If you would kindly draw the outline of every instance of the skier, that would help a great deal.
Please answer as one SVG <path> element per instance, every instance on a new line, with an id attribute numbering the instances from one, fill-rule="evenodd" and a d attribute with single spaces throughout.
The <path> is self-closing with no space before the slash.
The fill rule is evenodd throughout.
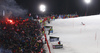
<path id="1" fill-rule="evenodd" d="M 82 25 L 86 25 L 82 22 L 81 23 Z"/>

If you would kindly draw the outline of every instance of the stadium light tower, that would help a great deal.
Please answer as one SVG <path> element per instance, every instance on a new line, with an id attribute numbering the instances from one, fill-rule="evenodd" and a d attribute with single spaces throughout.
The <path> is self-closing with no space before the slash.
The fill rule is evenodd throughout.
<path id="1" fill-rule="evenodd" d="M 86 15 L 89 15 L 87 14 L 88 12 L 88 6 L 91 2 L 91 0 L 84 0 L 84 1 L 87 5 L 86 11 Z"/>

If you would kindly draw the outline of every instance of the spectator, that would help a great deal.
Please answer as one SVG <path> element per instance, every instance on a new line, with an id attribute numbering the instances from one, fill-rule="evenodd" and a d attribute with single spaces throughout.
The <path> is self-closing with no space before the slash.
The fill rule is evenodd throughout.
<path id="1" fill-rule="evenodd" d="M 15 24 L 12 24 L 6 21 L 4 22 L 0 22 L 0 46 L 4 48 L 5 49 L 12 50 L 13 53 L 26 53 L 37 52 L 35 53 L 41 52 L 41 48 L 43 48 L 43 44 L 41 40 L 41 36 L 43 36 L 39 34 L 41 34 L 40 30 L 40 26 L 38 21 L 36 21 L 25 19 L 13 19 L 15 22 Z"/>

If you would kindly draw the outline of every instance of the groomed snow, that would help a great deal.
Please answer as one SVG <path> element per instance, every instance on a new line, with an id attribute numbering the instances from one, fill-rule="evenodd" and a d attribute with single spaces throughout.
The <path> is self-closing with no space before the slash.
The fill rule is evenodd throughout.
<path id="1" fill-rule="evenodd" d="M 51 53 L 100 53 L 100 15 L 93 15 L 95 16 L 90 16 L 84 17 L 86 16 L 82 17 L 74 18 L 60 19 L 56 19 L 55 21 L 51 21 L 51 23 L 46 25 L 51 26 L 53 26 L 53 29 L 54 33 L 50 35 L 47 35 L 49 41 L 49 36 L 56 36 L 60 38 L 61 44 L 63 44 L 63 48 L 61 49 L 52 49 L 52 45 L 55 44 L 57 44 L 57 41 L 56 43 L 50 42 L 49 42 L 51 49 Z M 82 25 L 81 23 L 82 22 L 86 25 Z"/>

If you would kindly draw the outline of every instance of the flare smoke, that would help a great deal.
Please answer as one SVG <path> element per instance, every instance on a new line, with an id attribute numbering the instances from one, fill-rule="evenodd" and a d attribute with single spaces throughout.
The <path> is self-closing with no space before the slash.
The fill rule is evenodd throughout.
<path id="1" fill-rule="evenodd" d="M 0 0 L 0 16 L 3 16 L 4 12 L 3 14 L 3 10 L 5 12 L 5 16 L 9 17 L 10 16 L 25 16 L 23 15 L 27 14 L 27 10 L 23 9 L 19 6 L 17 4 L 15 0 Z"/>

